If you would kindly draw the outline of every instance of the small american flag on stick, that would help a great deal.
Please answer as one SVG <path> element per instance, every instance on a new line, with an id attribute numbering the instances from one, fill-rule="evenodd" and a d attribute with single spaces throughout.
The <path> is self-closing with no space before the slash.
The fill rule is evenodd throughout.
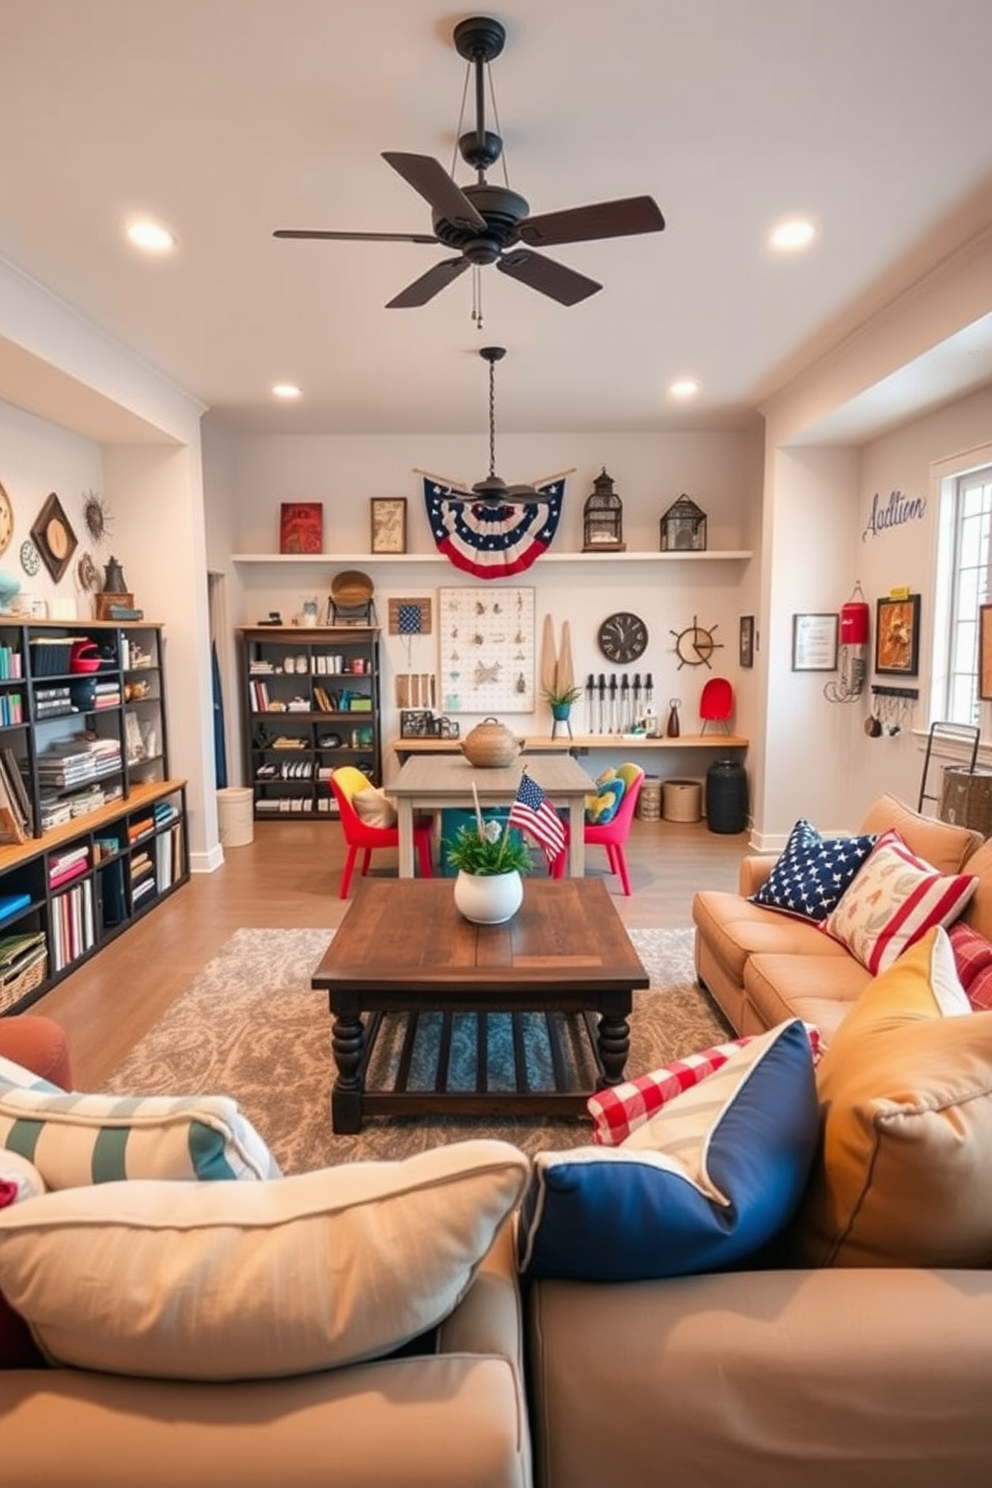
<path id="1" fill-rule="evenodd" d="M 542 847 L 550 865 L 565 848 L 565 832 L 561 821 L 542 789 L 524 772 L 516 796 L 509 813 L 508 824 L 529 833 Z"/>

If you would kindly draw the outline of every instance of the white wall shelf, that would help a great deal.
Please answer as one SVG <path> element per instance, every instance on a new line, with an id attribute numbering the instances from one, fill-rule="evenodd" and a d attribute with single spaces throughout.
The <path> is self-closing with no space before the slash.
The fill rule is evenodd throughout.
<path id="1" fill-rule="evenodd" d="M 326 566 L 330 563 L 346 565 L 408 565 L 418 563 L 435 563 L 450 567 L 450 560 L 443 554 L 435 552 L 398 554 L 342 554 L 332 553 L 310 554 L 232 554 L 232 561 L 235 565 Z M 555 552 L 545 553 L 536 561 L 541 564 L 556 563 L 602 563 L 607 559 L 612 562 L 685 562 L 747 560 L 753 556 L 750 550 L 709 550 L 700 552 L 663 552 L 655 551 L 607 553 Z"/>

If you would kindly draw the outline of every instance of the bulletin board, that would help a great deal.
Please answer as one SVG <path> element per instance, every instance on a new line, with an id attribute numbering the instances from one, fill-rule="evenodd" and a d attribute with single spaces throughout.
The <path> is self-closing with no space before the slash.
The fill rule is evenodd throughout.
<path id="1" fill-rule="evenodd" d="M 440 590 L 439 635 L 442 710 L 446 713 L 465 712 L 495 715 L 514 712 L 531 713 L 535 708 L 535 638 L 534 627 L 535 593 L 534 587 L 441 588 Z"/>

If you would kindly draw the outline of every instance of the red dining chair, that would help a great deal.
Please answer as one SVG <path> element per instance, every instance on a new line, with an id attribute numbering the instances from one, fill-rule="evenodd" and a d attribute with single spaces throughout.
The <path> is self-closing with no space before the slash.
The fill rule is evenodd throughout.
<path id="1" fill-rule="evenodd" d="M 342 829 L 347 849 L 340 885 L 339 898 L 347 899 L 358 851 L 362 850 L 361 876 L 367 876 L 373 850 L 398 846 L 399 835 L 397 826 L 375 826 L 362 820 L 353 803 L 353 797 L 360 791 L 371 789 L 369 779 L 357 768 L 349 765 L 333 770 L 330 781 L 331 790 L 338 804 Z M 430 817 L 417 816 L 414 820 L 414 844 L 422 877 L 432 877 L 431 850 L 433 822 Z"/>
<path id="2" fill-rule="evenodd" d="M 584 840 L 586 846 L 601 845 L 605 848 L 610 870 L 619 876 L 625 896 L 631 896 L 629 873 L 624 851 L 645 773 L 640 766 L 628 762 L 617 767 L 616 773 L 625 780 L 625 790 L 616 813 L 607 823 L 585 823 Z M 561 879 L 564 875 L 566 852 L 561 852 L 553 862 L 551 872 L 553 877 Z M 569 837 L 568 822 L 564 823 L 567 847 Z"/>

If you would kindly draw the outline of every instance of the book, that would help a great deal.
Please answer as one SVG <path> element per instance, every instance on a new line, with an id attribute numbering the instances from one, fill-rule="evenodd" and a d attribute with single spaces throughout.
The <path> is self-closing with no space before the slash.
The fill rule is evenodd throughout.
<path id="1" fill-rule="evenodd" d="M 27 835 L 32 835 L 34 830 L 34 815 L 31 801 L 20 765 L 16 755 L 12 749 L 5 747 L 0 751 L 0 763 L 4 768 L 12 787 L 12 797 L 16 800 Z"/>
<path id="2" fill-rule="evenodd" d="M 13 803 L 11 794 L 8 790 L 3 770 L 0 767 L 0 843 L 12 843 L 19 844 L 26 841 L 26 831 L 18 809 Z"/>
<path id="3" fill-rule="evenodd" d="M 31 905 L 31 896 L 26 893 L 16 893 L 12 894 L 0 895 L 0 921 L 6 921 Z"/>

